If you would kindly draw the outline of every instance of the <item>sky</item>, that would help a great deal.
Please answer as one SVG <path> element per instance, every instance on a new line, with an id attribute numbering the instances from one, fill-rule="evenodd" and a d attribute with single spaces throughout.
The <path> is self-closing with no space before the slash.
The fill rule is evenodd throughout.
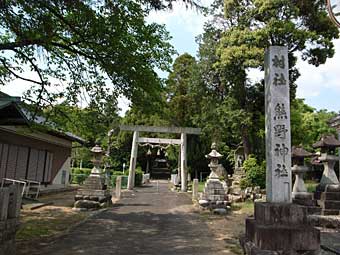
<path id="1" fill-rule="evenodd" d="M 312 66 L 305 62 L 299 60 L 298 65 L 301 75 L 297 82 L 297 98 L 304 98 L 307 104 L 319 110 L 322 109 L 338 112 L 340 111 L 340 40 L 334 41 L 336 53 L 334 57 L 327 60 L 326 64 L 322 65 L 317 68 Z M 186 9 L 184 5 L 180 4 L 175 4 L 172 11 L 152 12 L 147 19 L 148 22 L 155 22 L 165 24 L 167 29 L 172 37 L 171 42 L 179 54 L 188 53 L 194 56 L 197 55 L 198 46 L 195 41 L 196 37 L 203 32 L 203 25 L 209 19 L 193 9 Z M 13 83 L 2 89 L 6 93 L 13 95 L 20 96 L 29 86 L 15 80 Z M 122 110 L 121 115 L 128 109 L 129 101 L 122 97 L 119 101 L 119 106 Z M 251 78 L 257 80 L 263 78 L 263 73 L 255 71 L 250 74 Z M 213 0 L 201 0 L 203 5 L 208 6 Z M 166 73 L 159 73 L 161 77 L 166 77 Z"/>

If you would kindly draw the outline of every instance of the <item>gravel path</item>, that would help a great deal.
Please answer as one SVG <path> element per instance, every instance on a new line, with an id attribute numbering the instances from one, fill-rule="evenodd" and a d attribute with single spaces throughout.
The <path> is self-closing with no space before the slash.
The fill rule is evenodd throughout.
<path id="1" fill-rule="evenodd" d="M 66 235 L 49 244 L 40 247 L 36 247 L 37 250 L 29 252 L 32 254 L 68 255 L 81 254 L 87 255 L 98 254 L 120 254 L 124 255 L 143 254 L 147 255 L 159 254 L 163 255 L 174 254 L 178 255 L 185 254 L 201 255 L 206 254 L 233 254 L 224 250 L 224 244 L 223 240 L 217 240 L 200 215 L 194 212 L 190 197 L 186 194 L 170 192 L 167 183 L 160 183 L 158 189 L 155 183 L 148 186 L 136 189 L 134 192 L 124 193 L 123 199 L 113 207 L 92 217 L 72 230 Z"/>

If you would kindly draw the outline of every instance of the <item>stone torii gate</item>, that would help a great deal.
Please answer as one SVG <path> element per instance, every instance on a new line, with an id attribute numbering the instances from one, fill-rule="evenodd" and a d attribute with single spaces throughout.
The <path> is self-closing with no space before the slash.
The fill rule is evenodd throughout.
<path id="1" fill-rule="evenodd" d="M 197 128 L 183 127 L 167 127 L 145 126 L 120 125 L 120 131 L 133 131 L 133 137 L 131 153 L 129 170 L 128 185 L 128 189 L 131 190 L 135 187 L 135 171 L 137 159 L 138 143 L 144 143 L 167 144 L 175 144 L 180 145 L 181 151 L 181 155 L 180 159 L 181 163 L 180 165 L 181 173 L 181 190 L 186 192 L 187 188 L 187 175 L 186 171 L 187 165 L 187 157 L 186 153 L 187 149 L 187 134 L 201 135 L 201 129 Z M 160 133 L 172 133 L 181 134 L 181 139 L 150 138 L 144 137 L 139 137 L 139 132 Z"/>

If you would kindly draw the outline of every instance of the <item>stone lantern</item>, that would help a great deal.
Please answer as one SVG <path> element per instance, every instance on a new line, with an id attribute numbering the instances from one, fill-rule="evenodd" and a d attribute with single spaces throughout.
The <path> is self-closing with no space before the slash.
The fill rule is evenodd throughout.
<path id="1" fill-rule="evenodd" d="M 321 154 L 318 160 L 323 163 L 324 169 L 320 183 L 317 187 L 314 195 L 315 199 L 318 199 L 318 203 L 322 208 L 322 214 L 327 215 L 340 215 L 340 184 L 338 179 L 334 170 L 334 166 L 337 161 L 339 161 L 339 157 L 335 155 L 335 149 L 340 146 L 340 142 L 332 135 L 326 135 L 322 136 L 321 140 L 314 144 L 313 145 L 314 148 L 321 148 Z"/>
<path id="2" fill-rule="evenodd" d="M 230 204 L 228 200 L 228 189 L 227 185 L 225 181 L 220 181 L 218 173 L 219 169 L 224 167 L 219 163 L 219 159 L 223 157 L 218 151 L 217 153 L 216 146 L 214 142 L 211 147 L 212 151 L 205 157 L 210 159 L 209 167 L 211 171 L 207 181 L 206 181 L 202 196 L 198 203 L 203 207 L 207 207 L 217 213 L 226 213 L 226 209 Z"/>
<path id="3" fill-rule="evenodd" d="M 209 174 L 209 179 L 219 179 L 219 177 L 217 173 L 217 170 L 220 164 L 219 163 L 219 158 L 220 160 L 223 156 L 216 150 L 217 148 L 216 143 L 213 143 L 211 147 L 212 151 L 207 155 L 206 154 L 206 158 L 210 159 L 209 167 L 211 171 L 210 176 Z"/>
<path id="4" fill-rule="evenodd" d="M 334 170 L 334 166 L 337 161 L 339 161 L 339 157 L 335 155 L 335 149 L 340 146 L 340 141 L 339 141 L 332 135 L 324 135 L 319 141 L 314 144 L 313 143 L 313 148 L 320 148 L 321 150 L 321 156 L 318 158 L 320 162 L 322 162 L 324 166 L 324 169 L 321 181 L 320 182 L 320 187 L 324 189 L 326 185 L 331 184 L 339 184 L 339 181 Z"/>
<path id="5" fill-rule="evenodd" d="M 83 186 L 77 191 L 77 195 L 75 197 L 75 201 L 74 208 L 85 210 L 90 209 L 98 209 L 107 206 L 111 204 L 111 196 L 110 192 L 105 184 L 105 178 L 101 169 L 101 165 L 104 153 L 104 152 L 98 144 L 92 148 L 91 151 L 93 153 L 93 157 L 92 161 L 94 166 L 89 177 L 85 181 Z"/>
<path id="6" fill-rule="evenodd" d="M 91 176 L 95 175 L 95 176 L 103 174 L 102 170 L 101 169 L 102 160 L 105 153 L 103 149 L 102 149 L 100 145 L 96 144 L 91 150 L 92 154 L 93 154 L 93 158 L 92 160 L 94 167 L 93 167 L 91 172 Z"/>
<path id="7" fill-rule="evenodd" d="M 292 151 L 292 161 L 293 165 L 292 169 L 292 173 L 295 174 L 295 182 L 293 187 L 293 191 L 292 195 L 293 199 L 312 199 L 313 195 L 312 194 L 307 192 L 304 181 L 303 177 L 304 175 L 309 169 L 306 165 L 305 167 L 304 159 L 308 157 L 312 157 L 313 155 L 314 154 L 308 152 L 301 147 L 297 147 L 293 146 Z"/>

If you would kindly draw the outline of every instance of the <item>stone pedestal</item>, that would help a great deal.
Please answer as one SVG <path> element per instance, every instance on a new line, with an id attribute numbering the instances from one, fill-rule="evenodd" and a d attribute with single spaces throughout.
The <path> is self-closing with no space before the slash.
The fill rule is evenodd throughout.
<path id="1" fill-rule="evenodd" d="M 244 250 L 245 254 L 297 254 L 318 254 L 320 247 L 320 231 L 310 225 L 307 220 L 307 208 L 298 205 L 287 203 L 255 203 L 255 219 L 250 218 L 246 220 L 246 233 L 245 237 L 241 239 L 241 244 Z"/>
<path id="2" fill-rule="evenodd" d="M 339 215 L 340 213 L 340 184 L 328 184 L 324 187 L 318 185 L 317 190 L 315 194 L 318 196 L 318 204 L 322 209 L 322 214 L 325 215 Z"/>
<path id="3" fill-rule="evenodd" d="M 209 178 L 205 184 L 204 190 L 202 195 L 201 202 L 202 204 L 202 200 L 205 201 L 206 207 L 209 207 L 209 209 L 224 208 L 228 208 L 226 207 L 230 204 L 228 201 L 228 191 L 225 183 L 219 180 L 214 178 Z"/>
<path id="4" fill-rule="evenodd" d="M 77 191 L 77 195 L 75 197 L 76 201 L 74 205 L 75 208 L 88 209 L 97 209 L 109 206 L 112 203 L 111 198 L 112 197 L 109 190 L 107 190 L 105 183 L 105 177 L 99 174 L 91 174 L 85 181 L 83 186 Z"/>
<path id="5" fill-rule="evenodd" d="M 293 203 L 296 204 L 307 207 L 307 210 L 308 214 L 321 214 L 321 208 L 317 206 L 317 200 L 314 199 L 314 197 L 313 193 L 311 193 L 307 192 L 304 181 L 303 177 L 306 172 L 308 171 L 308 167 L 305 166 L 295 165 L 291 168 L 294 175 L 295 173 L 295 182 L 293 188 L 292 196 L 293 200 Z"/>
<path id="6" fill-rule="evenodd" d="M 322 215 L 340 215 L 340 184 L 338 179 L 335 173 L 334 168 L 335 163 L 339 160 L 339 157 L 332 155 L 328 155 L 327 153 L 323 153 L 319 159 L 324 165 L 324 169 L 322 177 L 320 183 L 317 187 L 314 196 L 317 200 L 318 205 L 322 208 Z"/>
<path id="7" fill-rule="evenodd" d="M 232 176 L 232 185 L 230 189 L 230 194 L 232 194 L 234 196 L 241 196 L 241 190 L 240 183 L 241 179 L 245 178 L 245 175 L 246 177 L 245 171 L 243 167 L 237 167 L 239 168 L 235 168 L 234 173 Z"/>
<path id="8" fill-rule="evenodd" d="M 221 214 L 225 214 L 227 207 L 231 204 L 228 201 L 228 187 L 226 181 L 219 181 L 218 170 L 224 167 L 218 163 L 218 159 L 222 158 L 222 155 L 216 151 L 216 143 L 212 143 L 212 150 L 206 157 L 212 160 L 209 165 L 211 172 L 205 185 L 201 199 L 199 200 L 199 204 L 203 207 L 209 208 L 211 210 L 215 213 Z"/>

